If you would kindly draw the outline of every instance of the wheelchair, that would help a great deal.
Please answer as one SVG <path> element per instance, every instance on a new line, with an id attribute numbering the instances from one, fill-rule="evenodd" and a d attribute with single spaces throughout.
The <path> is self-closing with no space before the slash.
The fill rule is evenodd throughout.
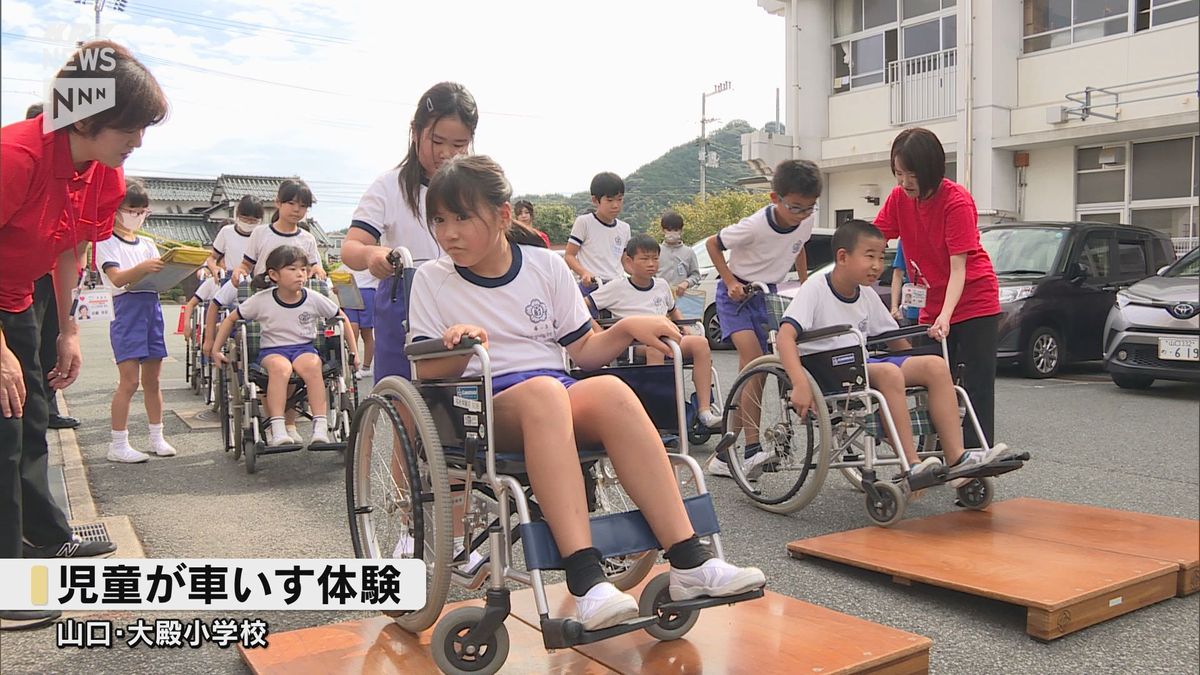
<path id="1" fill-rule="evenodd" d="M 194 395 L 204 395 L 206 406 L 212 406 L 215 396 L 212 364 L 202 350 L 206 308 L 207 302 L 201 302 L 196 305 L 186 319 L 185 343 L 185 378 Z"/>
<path id="2" fill-rule="evenodd" d="M 427 563 L 427 596 L 423 608 L 389 614 L 401 628 L 414 634 L 435 625 L 431 640 L 432 659 L 446 673 L 495 673 L 503 666 L 510 646 L 504 622 L 510 612 L 509 580 L 532 588 L 545 648 L 564 649 L 643 629 L 660 641 L 681 638 L 696 622 L 700 609 L 762 597 L 763 588 L 735 596 L 674 602 L 670 598 L 668 572 L 654 578 L 641 594 L 639 619 L 591 632 L 571 617 L 551 617 L 543 573 L 562 569 L 563 561 L 529 485 L 523 454 L 493 446 L 492 376 L 488 353 L 477 341 L 467 340 L 448 352 L 438 340 L 411 343 L 405 350 L 414 366 L 414 380 L 384 377 L 359 407 L 352 423 L 346 466 L 347 510 L 355 554 L 362 558 L 418 557 Z M 608 580 L 626 591 L 645 579 L 657 560 L 659 546 L 646 521 L 621 487 L 602 448 L 579 448 L 594 546 L 601 551 Z M 684 494 L 684 505 L 697 535 L 710 541 L 716 556 L 723 556 L 715 510 L 698 463 L 686 454 L 687 433 L 678 438 L 682 452 L 668 453 Z M 673 364 L 652 367 L 658 376 L 670 369 L 671 400 L 648 409 L 657 428 L 673 415 L 675 427 L 684 427 L 682 355 L 676 343 Z M 419 378 L 420 361 L 454 355 L 471 355 L 480 365 L 482 377 L 426 381 Z M 441 617 L 451 583 L 472 591 L 487 585 L 485 606 L 457 608 Z M 614 374 L 623 379 L 632 375 L 619 367 L 571 375 Z M 452 545 L 456 524 L 461 524 L 462 550 L 457 552 Z M 638 398 L 657 397 L 641 386 Z M 482 562 L 472 566 L 471 553 L 482 555 Z M 411 540 L 411 552 L 399 544 Z"/>
<path id="3" fill-rule="evenodd" d="M 337 317 L 320 323 L 314 343 L 322 363 L 322 376 L 326 392 L 330 438 L 329 444 L 288 444 L 272 447 L 267 445 L 265 402 L 268 374 L 257 362 L 261 338 L 261 325 L 254 321 L 239 320 L 226 348 L 229 360 L 218 380 L 218 397 L 222 420 L 222 433 L 226 451 L 232 450 L 234 461 L 244 458 L 247 473 L 256 473 L 258 456 L 304 450 L 345 453 L 351 420 L 358 403 L 357 385 L 348 347 L 344 344 L 345 328 Z M 311 420 L 313 415 L 307 408 L 307 385 L 293 372 L 284 410 L 296 410 L 301 416 Z M 330 289 L 325 281 L 310 278 L 307 286 L 310 291 L 330 295 Z M 253 295 L 249 283 L 245 280 L 238 288 L 239 304 Z"/>
<path id="4" fill-rule="evenodd" d="M 732 386 L 724 413 L 725 432 L 717 450 L 728 450 L 730 471 L 737 485 L 760 509 L 787 515 L 806 507 L 818 494 L 830 469 L 837 469 L 852 486 L 864 494 L 867 514 L 874 524 L 887 527 L 901 521 L 912 492 L 960 478 L 971 479 L 956 489 L 957 504 L 976 511 L 988 507 L 994 496 L 994 477 L 1021 468 L 1029 453 L 1003 452 L 989 464 L 958 472 L 941 467 L 908 479 L 909 462 L 899 448 L 893 414 L 883 396 L 870 386 L 866 365 L 875 348 L 894 340 L 924 337 L 928 326 L 912 326 L 869 338 L 854 328 L 844 325 L 804 332 L 798 339 L 798 344 L 843 335 L 854 335 L 857 345 L 806 355 L 802 360 L 808 381 L 795 386 L 807 386 L 812 390 L 814 414 L 803 420 L 791 409 L 790 396 L 793 385 L 776 353 L 775 336 L 787 299 L 768 297 L 768 333 L 774 351 L 749 363 Z M 927 395 L 923 388 L 909 387 L 906 392 L 918 458 L 942 457 L 928 412 Z M 743 452 L 733 448 L 745 445 L 746 427 L 752 427 L 770 460 L 758 467 L 747 469 Z M 965 415 L 990 452 L 966 390 L 955 385 L 961 416 Z M 746 421 L 741 409 L 751 400 L 758 405 L 758 418 Z M 947 344 L 940 342 L 940 355 L 949 361 Z M 933 346 L 927 345 L 912 352 L 933 353 Z M 882 477 L 879 468 L 895 471 L 895 476 Z"/>

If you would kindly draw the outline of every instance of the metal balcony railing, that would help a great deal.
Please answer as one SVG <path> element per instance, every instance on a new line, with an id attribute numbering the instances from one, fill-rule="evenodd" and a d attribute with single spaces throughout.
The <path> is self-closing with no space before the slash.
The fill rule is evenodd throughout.
<path id="1" fill-rule="evenodd" d="M 888 64 L 888 80 L 891 93 L 890 117 L 892 126 L 902 125 L 955 116 L 956 112 L 957 64 L 957 49 L 950 49 L 900 60 Z"/>

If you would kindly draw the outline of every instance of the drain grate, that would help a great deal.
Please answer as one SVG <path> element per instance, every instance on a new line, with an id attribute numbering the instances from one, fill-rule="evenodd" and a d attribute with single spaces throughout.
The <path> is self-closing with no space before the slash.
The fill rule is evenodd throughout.
<path id="1" fill-rule="evenodd" d="M 106 526 L 102 523 L 89 524 L 76 526 L 72 528 L 76 537 L 85 541 L 102 542 L 111 542 Z"/>

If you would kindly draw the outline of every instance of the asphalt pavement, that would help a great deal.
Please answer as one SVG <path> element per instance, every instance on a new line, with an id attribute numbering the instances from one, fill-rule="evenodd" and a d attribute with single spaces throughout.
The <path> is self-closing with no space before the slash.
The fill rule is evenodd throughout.
<path id="1" fill-rule="evenodd" d="M 179 416 L 202 406 L 183 382 L 183 338 L 167 336 L 173 360 L 163 365 L 166 433 L 180 454 L 139 465 L 112 464 L 105 459 L 109 437 L 108 408 L 116 376 L 104 324 L 83 327 L 85 366 L 80 380 L 67 393 L 71 413 L 85 421 L 77 436 L 99 516 L 128 515 L 148 557 L 211 558 L 310 558 L 353 557 L 347 524 L 343 465 L 337 454 L 301 452 L 260 458 L 258 474 L 250 475 L 222 449 L 218 429 L 190 431 Z M 861 496 L 832 473 L 819 497 L 803 511 L 784 517 L 755 509 L 731 481 L 715 478 L 709 483 L 721 518 L 726 553 L 733 561 L 763 567 L 772 590 L 845 613 L 932 638 L 931 673 L 1200 673 L 1200 595 L 1171 599 L 1043 645 L 1026 636 L 1023 608 L 922 585 L 899 586 L 887 577 L 827 562 L 789 559 L 784 548 L 788 541 L 867 525 Z M 1194 519 L 1200 518 L 1200 433 L 1197 428 L 1200 386 L 1160 382 L 1144 393 L 1117 389 L 1096 364 L 1083 364 L 1052 380 L 1033 381 L 1002 371 L 997 382 L 997 439 L 1034 456 L 1023 470 L 997 479 L 997 500 L 1025 496 Z M 116 646 L 108 650 L 56 649 L 53 628 L 0 635 L 0 671 L 7 673 L 248 673 L 236 651 L 208 645 L 198 650 Z M 366 612 L 287 612 L 231 613 L 236 618 L 259 617 L 269 621 L 271 633 L 369 616 Z M 952 493 L 942 487 L 909 506 L 907 519 L 953 510 Z M 139 393 L 132 406 L 130 441 L 145 446 L 146 419 Z M 720 351 L 715 358 L 722 383 L 728 388 L 736 374 L 736 355 Z M 192 619 L 193 613 L 114 613 L 97 616 L 129 623 L 138 617 Z M 711 445 L 694 450 L 701 460 L 711 452 Z M 177 311 L 167 307 L 163 309 L 171 326 Z M 473 597 L 458 591 L 453 599 Z"/>

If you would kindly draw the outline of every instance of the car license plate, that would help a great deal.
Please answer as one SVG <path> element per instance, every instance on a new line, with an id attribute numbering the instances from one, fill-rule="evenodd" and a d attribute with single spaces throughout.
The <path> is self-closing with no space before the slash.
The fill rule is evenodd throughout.
<path id="1" fill-rule="evenodd" d="M 1188 361 L 1200 361 L 1200 337 L 1159 337 L 1158 345 L 1159 358 L 1163 360 Z"/>

